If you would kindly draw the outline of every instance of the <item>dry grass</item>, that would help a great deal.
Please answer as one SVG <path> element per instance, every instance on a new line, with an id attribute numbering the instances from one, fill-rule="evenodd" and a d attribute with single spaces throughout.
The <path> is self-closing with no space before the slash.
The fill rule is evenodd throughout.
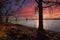
<path id="1" fill-rule="evenodd" d="M 36 37 L 36 33 L 37 29 L 35 28 L 28 27 L 21 25 L 17 24 L 5 23 L 1 23 L 0 26 L 0 40 L 32 40 Z"/>
<path id="2" fill-rule="evenodd" d="M 5 23 L 0 23 L 0 40 L 35 40 L 36 36 L 37 30 L 36 28 L 29 27 L 17 24 Z M 45 35 L 45 39 L 47 35 L 47 39 L 50 40 L 60 40 L 60 32 L 56 32 L 49 30 L 45 30 L 46 34 Z"/>

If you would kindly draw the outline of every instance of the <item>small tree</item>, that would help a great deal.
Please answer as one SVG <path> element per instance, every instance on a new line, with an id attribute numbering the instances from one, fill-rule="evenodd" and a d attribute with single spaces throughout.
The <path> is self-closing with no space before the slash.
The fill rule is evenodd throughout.
<path id="1" fill-rule="evenodd" d="M 22 7 L 25 1 L 26 0 L 23 0 L 21 4 L 19 4 L 20 0 L 15 0 L 10 2 L 9 0 L 4 0 L 3 5 L 1 8 L 1 12 L 3 13 L 0 13 L 4 15 L 2 16 L 6 16 L 6 21 L 4 22 L 8 22 L 8 20 L 9 16 L 13 15 L 18 11 L 20 10 L 21 12 L 21 7 Z M 13 3 L 13 4 L 12 5 L 12 3 Z M 14 9 L 13 10 L 13 8 L 14 8 Z"/>

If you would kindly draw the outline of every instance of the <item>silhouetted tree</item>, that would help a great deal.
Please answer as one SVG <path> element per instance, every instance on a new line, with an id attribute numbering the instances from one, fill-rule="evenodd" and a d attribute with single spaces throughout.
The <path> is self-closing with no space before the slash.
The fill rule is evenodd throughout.
<path id="1" fill-rule="evenodd" d="M 5 0 L 3 1 L 3 6 L 1 7 L 1 11 L 2 13 L 1 13 L 3 16 L 6 16 L 6 21 L 5 22 L 8 22 L 8 18 L 9 18 L 9 16 L 11 16 L 14 15 L 17 11 L 19 11 L 19 10 L 21 11 L 21 8 L 23 5 L 25 1 L 25 0 L 22 1 L 22 3 L 20 3 L 21 2 L 21 0 L 14 0 L 15 1 Z M 19 3 L 20 3 L 20 4 Z"/>
<path id="2" fill-rule="evenodd" d="M 3 15 L 1 11 L 2 5 L 3 7 L 4 1 L 2 0 L 0 2 L 0 22 L 3 22 L 2 14 Z"/>
<path id="3" fill-rule="evenodd" d="M 39 24 L 40 24 L 38 28 L 37 35 L 37 36 L 36 40 L 43 40 L 44 39 L 43 36 L 44 36 L 43 33 L 44 33 L 43 26 L 43 19 L 42 8 L 42 0 L 35 0 L 38 5 L 37 8 L 38 6 L 39 12 Z"/>
<path id="4" fill-rule="evenodd" d="M 37 36 L 37 40 L 41 40 L 44 39 L 45 40 L 44 37 L 46 37 L 45 32 L 43 28 L 43 19 L 42 21 L 43 17 L 42 14 L 43 16 L 42 9 L 43 8 L 49 8 L 50 14 L 54 13 L 53 12 L 52 8 L 51 7 L 51 6 L 58 5 L 59 7 L 60 3 L 60 2 L 55 1 L 57 2 L 53 1 L 49 0 L 51 1 L 48 0 L 42 0 L 44 1 L 40 0 L 35 0 L 38 5 L 37 7 L 39 8 L 39 17 L 40 15 L 39 19 L 39 23 L 40 25 L 38 29 Z M 47 4 L 44 6 L 42 6 L 42 3 Z M 51 10 L 52 10 L 52 11 L 51 12 Z"/>

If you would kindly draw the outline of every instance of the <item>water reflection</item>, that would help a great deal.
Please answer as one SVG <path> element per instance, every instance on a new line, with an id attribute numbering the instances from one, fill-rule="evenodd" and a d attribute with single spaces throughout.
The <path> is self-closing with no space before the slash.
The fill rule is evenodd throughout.
<path id="1" fill-rule="evenodd" d="M 60 32 L 60 20 L 43 20 L 43 23 L 44 29 L 56 31 Z"/>
<path id="2" fill-rule="evenodd" d="M 12 20 L 8 20 L 12 22 L 10 23 L 19 24 L 24 25 L 29 27 L 33 27 L 38 28 L 39 24 L 39 20 L 17 20 L 19 21 Z"/>

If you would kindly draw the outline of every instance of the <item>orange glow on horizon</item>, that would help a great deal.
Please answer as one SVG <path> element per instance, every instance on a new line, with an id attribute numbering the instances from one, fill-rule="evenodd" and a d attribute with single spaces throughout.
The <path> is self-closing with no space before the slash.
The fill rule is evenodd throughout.
<path id="1" fill-rule="evenodd" d="M 55 8 L 53 6 L 53 13 L 51 15 L 48 9 L 43 10 L 43 18 L 60 18 L 60 13 L 59 12 L 60 8 L 59 7 Z"/>

